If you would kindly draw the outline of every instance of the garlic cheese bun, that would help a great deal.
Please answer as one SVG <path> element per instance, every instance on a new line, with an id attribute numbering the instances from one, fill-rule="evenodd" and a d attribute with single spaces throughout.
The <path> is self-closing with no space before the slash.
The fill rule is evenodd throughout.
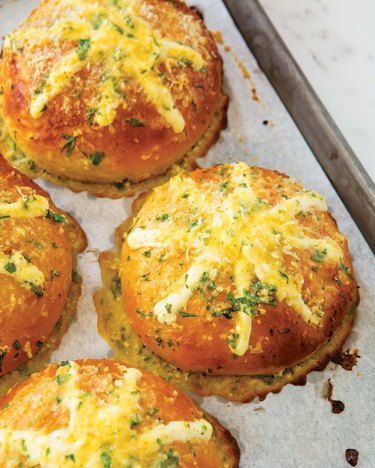
<path id="1" fill-rule="evenodd" d="M 43 466 L 148 467 L 238 467 L 239 449 L 233 437 L 213 418 L 202 411 L 195 402 L 180 390 L 156 376 L 119 362 L 104 359 L 94 360 L 67 361 L 52 365 L 11 390 L 0 402 L 0 466 Z"/>
<path id="2" fill-rule="evenodd" d="M 76 274 L 72 282 L 72 272 L 75 268 L 75 255 L 86 247 L 86 239 L 84 233 L 73 218 L 60 210 L 55 206 L 46 192 L 10 166 L 0 157 L 0 342 L 0 391 L 18 379 L 12 374 L 8 379 L 4 376 L 33 358 L 30 369 L 23 367 L 23 374 L 36 369 L 41 362 L 33 356 L 40 354 L 44 360 L 57 344 L 70 319 L 74 314 L 80 291 L 80 279 Z"/>
<path id="3" fill-rule="evenodd" d="M 172 369 L 186 372 L 179 379 L 189 383 L 186 387 L 201 394 L 218 393 L 229 398 L 243 401 L 280 389 L 285 383 L 301 381 L 307 372 L 326 363 L 330 356 L 340 349 L 352 326 L 358 294 L 346 238 L 339 232 L 322 196 L 303 187 L 285 175 L 278 172 L 238 163 L 200 170 L 173 178 L 150 194 L 125 234 L 117 265 L 122 293 L 122 304 L 114 304 L 115 312 L 110 316 L 105 311 L 115 291 L 114 273 L 109 268 L 110 261 L 116 265 L 116 261 L 108 253 L 101 258 L 104 287 L 96 299 L 104 335 L 110 337 L 116 324 L 120 330 L 111 343 L 131 363 L 138 352 L 135 342 L 129 346 L 130 333 L 135 334 L 140 343 L 161 359 L 159 367 L 151 359 L 150 367 L 161 370 L 161 375 L 175 377 Z M 143 350 L 135 362 L 148 357 Z"/>
<path id="4" fill-rule="evenodd" d="M 159 176 L 158 183 L 182 167 L 191 167 L 195 158 L 204 156 L 226 123 L 227 97 L 221 93 L 222 75 L 222 61 L 213 38 L 198 15 L 181 0 L 64 0 L 43 0 L 26 21 L 6 37 L 0 68 L 0 88 L 2 92 L 0 107 L 2 134 L 0 145 L 6 158 L 30 177 L 40 176 L 78 191 L 87 190 L 97 195 L 115 198 L 131 194 L 144 186 L 149 179 Z"/>

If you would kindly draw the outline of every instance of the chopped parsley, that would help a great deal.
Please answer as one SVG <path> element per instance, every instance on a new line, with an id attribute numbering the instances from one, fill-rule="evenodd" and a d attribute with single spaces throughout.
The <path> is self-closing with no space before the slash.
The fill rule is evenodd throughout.
<path id="1" fill-rule="evenodd" d="M 146 250 L 148 251 L 143 252 L 143 254 L 146 258 L 150 258 L 151 256 L 151 250 Z"/>
<path id="2" fill-rule="evenodd" d="M 60 277 L 61 275 L 61 273 L 57 270 L 52 270 L 50 271 L 51 281 L 53 281 L 55 277 Z"/>
<path id="3" fill-rule="evenodd" d="M 226 191 L 228 187 L 229 181 L 224 182 L 226 183 L 221 183 L 219 187 L 220 192 L 222 192 Z"/>
<path id="4" fill-rule="evenodd" d="M 150 281 L 149 277 L 150 275 L 149 271 L 148 273 L 142 274 L 141 276 L 143 280 L 144 281 L 150 282 L 148 281 Z"/>
<path id="5" fill-rule="evenodd" d="M 107 451 L 101 453 L 100 457 L 102 465 L 103 468 L 111 468 L 112 466 L 112 459 L 110 453 Z"/>
<path id="6" fill-rule="evenodd" d="M 67 454 L 69 455 L 65 455 L 65 459 L 68 460 L 73 461 L 75 464 L 75 458 L 74 454 Z"/>
<path id="7" fill-rule="evenodd" d="M 169 219 L 169 215 L 168 213 L 164 213 L 164 214 L 156 216 L 155 219 L 156 221 L 160 222 L 164 222 Z"/>
<path id="8" fill-rule="evenodd" d="M 97 111 L 98 110 L 94 108 L 90 108 L 87 113 L 87 122 L 90 127 L 93 123 L 94 117 Z"/>
<path id="9" fill-rule="evenodd" d="M 38 298 L 42 297 L 44 293 L 43 290 L 38 288 L 34 283 L 27 281 L 24 283 L 28 284 L 31 290 Z"/>
<path id="10" fill-rule="evenodd" d="M 352 274 L 350 270 L 345 264 L 340 261 L 339 270 L 343 272 L 350 278 L 352 278 Z"/>
<path id="11" fill-rule="evenodd" d="M 67 222 L 67 221 L 65 217 L 66 216 L 60 215 L 49 209 L 46 212 L 45 217 L 48 218 L 52 219 L 54 221 L 62 224 L 66 224 Z"/>
<path id="12" fill-rule="evenodd" d="M 208 272 L 204 272 L 201 276 L 199 280 L 199 283 L 203 283 L 207 281 L 209 278 L 209 274 Z"/>
<path id="13" fill-rule="evenodd" d="M 285 279 L 287 284 L 289 283 L 289 278 L 287 274 L 280 270 L 279 269 L 279 274 Z"/>
<path id="14" fill-rule="evenodd" d="M 176 468 L 180 465 L 180 461 L 177 453 L 172 450 L 174 449 L 169 449 L 166 454 L 167 458 L 167 459 L 160 462 L 160 468 Z"/>
<path id="15" fill-rule="evenodd" d="M 13 342 L 13 346 L 15 350 L 20 350 L 21 348 L 21 346 L 18 340 L 16 340 Z"/>
<path id="16" fill-rule="evenodd" d="M 56 377 L 56 379 L 57 385 L 61 385 L 64 384 L 70 380 L 72 376 L 70 375 L 72 374 L 61 374 Z"/>
<path id="17" fill-rule="evenodd" d="M 60 136 L 66 140 L 66 142 L 60 151 L 66 151 L 66 156 L 70 157 L 72 153 L 75 148 L 76 141 L 78 137 L 73 135 L 62 134 L 64 135 Z"/>
<path id="18" fill-rule="evenodd" d="M 146 127 L 146 123 L 137 118 L 131 118 L 127 120 L 127 121 L 131 127 Z"/>
<path id="19" fill-rule="evenodd" d="M 142 420 L 140 415 L 138 414 L 137 414 L 132 418 L 131 423 L 131 428 L 133 428 L 137 426 L 141 423 L 141 419 Z"/>
<path id="20" fill-rule="evenodd" d="M 121 295 L 121 280 L 118 273 L 116 273 L 112 279 L 111 281 L 110 288 L 114 298 L 115 299 Z"/>
<path id="21" fill-rule="evenodd" d="M 323 261 L 327 255 L 327 253 L 326 249 L 321 250 L 316 249 L 313 256 L 311 258 L 312 260 L 320 263 L 323 262 Z"/>
<path id="22" fill-rule="evenodd" d="M 36 89 L 35 94 L 38 95 L 42 93 L 47 82 L 47 77 L 44 77 L 41 81 L 38 88 Z"/>
<path id="23" fill-rule="evenodd" d="M 16 266 L 13 262 L 9 262 L 4 266 L 6 267 L 4 267 L 7 272 L 11 274 L 15 272 L 16 272 Z"/>
<path id="24" fill-rule="evenodd" d="M 85 38 L 87 39 L 79 39 L 78 44 L 78 48 L 77 52 L 78 56 L 81 61 L 85 60 L 87 57 L 90 46 L 90 38 Z"/>
<path id="25" fill-rule="evenodd" d="M 184 318 L 191 317 L 197 317 L 197 315 L 196 314 L 192 314 L 187 312 L 179 312 L 179 315 Z"/>
<path id="26" fill-rule="evenodd" d="M 239 335 L 240 334 L 235 333 L 231 333 L 229 337 L 227 338 L 227 342 L 232 349 L 236 349 L 238 343 Z"/>
<path id="27" fill-rule="evenodd" d="M 89 155 L 89 158 L 91 162 L 94 166 L 98 166 L 102 161 L 105 156 L 105 153 L 103 152 L 95 152 Z"/>
<path id="28" fill-rule="evenodd" d="M 35 245 L 38 249 L 42 250 L 44 247 L 43 243 L 42 243 L 39 241 L 35 239 L 31 239 L 26 242 L 33 245 Z"/>
<path id="29" fill-rule="evenodd" d="M 135 26 L 133 21 L 131 17 L 129 15 L 124 18 L 128 26 L 132 29 L 134 29 Z"/>

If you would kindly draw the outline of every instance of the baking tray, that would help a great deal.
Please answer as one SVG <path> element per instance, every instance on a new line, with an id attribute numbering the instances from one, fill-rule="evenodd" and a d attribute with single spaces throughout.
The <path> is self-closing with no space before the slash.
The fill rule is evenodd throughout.
<path id="1" fill-rule="evenodd" d="M 357 221 L 370 243 L 371 225 L 373 221 L 373 187 L 328 116 L 322 108 L 257 3 L 249 0 L 209 0 L 191 0 L 203 14 L 210 29 L 221 33 L 215 34 L 224 60 L 224 90 L 230 97 L 228 127 L 206 157 L 198 162 L 203 166 L 240 160 L 285 172 L 309 187 L 323 194 L 340 228 L 348 237 L 358 281 L 361 288 L 361 304 L 355 326 L 344 349 L 358 349 L 361 357 L 351 373 L 331 364 L 324 371 L 310 373 L 304 387 L 286 386 L 279 395 L 269 395 L 263 403 L 256 400 L 249 404 L 232 403 L 215 397 L 197 399 L 203 406 L 229 428 L 238 441 L 242 452 L 241 467 L 346 467 L 345 450 L 352 447 L 359 451 L 359 466 L 375 467 L 375 347 L 374 343 L 375 317 L 373 311 L 375 300 L 375 261 L 370 249 L 353 218 Z M 92 294 L 101 284 L 97 259 L 100 251 L 114 248 L 114 229 L 130 214 L 132 199 L 117 200 L 99 199 L 85 193 L 78 194 L 44 181 L 38 180 L 62 209 L 69 211 L 78 219 L 88 236 L 88 249 L 79 256 L 78 267 L 83 278 L 83 287 L 76 318 L 52 357 L 53 361 L 111 356 L 112 352 L 98 334 Z M 0 1 L 0 37 L 12 29 L 38 4 L 37 0 Z M 346 197 L 347 190 L 323 162 L 333 154 L 332 147 L 339 155 L 340 165 L 335 157 L 328 163 L 339 168 L 348 185 L 358 184 L 353 197 Z M 333 384 L 333 398 L 345 402 L 345 412 L 333 415 L 330 403 L 323 398 L 323 390 L 329 377 Z M 362 191 L 365 195 L 359 210 L 350 204 Z M 240 33 L 239 27 L 250 44 L 252 52 Z M 229 10 L 239 23 L 236 27 Z M 269 81 L 259 64 L 269 76 L 274 86 Z M 290 112 L 286 109 L 276 90 L 283 99 Z M 312 138 L 316 131 L 319 138 Z M 351 211 L 350 215 L 342 200 Z"/>
<path id="2" fill-rule="evenodd" d="M 311 149 L 373 251 L 375 253 L 375 185 L 352 150 L 306 78 L 257 0 L 223 0 L 247 44 L 294 120 Z"/>

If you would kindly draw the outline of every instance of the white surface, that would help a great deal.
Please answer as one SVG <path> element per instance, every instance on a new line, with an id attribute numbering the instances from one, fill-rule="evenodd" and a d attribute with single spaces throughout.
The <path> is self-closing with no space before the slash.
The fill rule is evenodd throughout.
<path id="1" fill-rule="evenodd" d="M 371 177 L 375 182 L 375 0 L 260 0 L 260 2 L 294 57 L 347 140 Z"/>
<path id="2" fill-rule="evenodd" d="M 255 401 L 249 404 L 236 404 L 212 397 L 199 400 L 203 406 L 229 428 L 238 441 L 242 453 L 241 464 L 242 468 L 295 467 L 345 467 L 345 448 L 356 448 L 360 452 L 359 466 L 368 467 L 374 466 L 375 454 L 374 440 L 375 428 L 375 349 L 373 336 L 375 317 L 372 313 L 375 301 L 375 266 L 374 257 L 285 109 L 261 72 L 219 0 L 194 0 L 200 6 L 211 30 L 222 30 L 225 42 L 231 46 L 233 52 L 223 52 L 225 73 L 225 90 L 230 96 L 229 125 L 201 165 L 210 166 L 216 163 L 243 160 L 285 172 L 324 195 L 342 231 L 347 234 L 353 255 L 356 272 L 361 289 L 361 304 L 357 322 L 345 348 L 359 348 L 361 360 L 351 373 L 340 368 L 333 370 L 330 365 L 324 372 L 310 373 L 306 387 L 286 386 L 280 394 L 268 396 L 264 402 Z M 88 250 L 80 256 L 79 267 L 84 283 L 76 319 L 52 359 L 59 360 L 105 356 L 111 351 L 97 333 L 95 313 L 91 294 L 101 284 L 97 256 L 99 251 L 113 247 L 113 231 L 130 212 L 130 200 L 102 200 L 86 194 L 74 194 L 68 190 L 39 181 L 51 194 L 57 205 L 75 215 L 87 233 L 89 242 Z M 37 0 L 19 0 L 0 9 L 0 33 L 16 25 Z M 330 377 L 334 385 L 333 398 L 342 400 L 346 406 L 345 411 L 338 415 L 332 414 L 330 404 L 322 398 L 323 385 Z M 261 103 L 252 100 L 249 82 L 243 80 L 241 71 L 233 59 L 234 51 L 253 77 Z M 268 118 L 274 124 L 268 127 L 261 123 Z"/>

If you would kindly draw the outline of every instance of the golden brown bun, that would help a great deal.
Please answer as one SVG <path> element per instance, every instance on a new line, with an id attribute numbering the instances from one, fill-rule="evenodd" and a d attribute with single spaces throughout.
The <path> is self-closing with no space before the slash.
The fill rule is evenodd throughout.
<path id="1" fill-rule="evenodd" d="M 76 283 L 72 282 L 72 272 L 76 264 L 75 255 L 86 247 L 85 235 L 75 220 L 55 206 L 46 192 L 8 165 L 0 156 L 0 217 L 3 209 L 25 196 L 39 196 L 48 201 L 50 216 L 41 213 L 34 217 L 26 217 L 33 211 L 33 205 L 13 216 L 0 218 L 0 227 L 1 284 L 0 293 L 0 343 L 1 361 L 0 376 L 4 376 L 29 360 L 40 351 L 46 357 L 49 339 L 52 333 L 55 346 L 61 333 L 67 326 L 60 323 L 56 330 L 56 325 L 63 315 L 72 315 L 77 302 L 80 290 L 80 280 L 75 277 Z M 30 278 L 17 278 L 17 273 L 25 271 L 25 267 L 34 267 L 38 274 L 44 274 L 44 283 L 39 285 L 24 282 L 32 279 L 33 271 Z M 20 258 L 19 266 L 14 258 Z"/>
<path id="2" fill-rule="evenodd" d="M 324 208 L 323 200 L 282 174 L 259 168 L 248 168 L 243 163 L 196 171 L 185 177 L 176 178 L 153 191 L 133 220 L 132 233 L 140 226 L 142 231 L 163 230 L 166 237 L 158 238 L 162 245 L 135 249 L 129 247 L 128 242 L 121 243 L 121 236 L 130 229 L 129 223 L 120 227 L 118 233 L 118 253 L 122 246 L 122 256 L 107 252 L 100 257 L 104 288 L 96 294 L 95 301 L 98 310 L 100 331 L 122 358 L 140 365 L 150 360 L 150 369 L 200 394 L 220 394 L 229 398 L 243 401 L 273 391 L 279 391 L 285 383 L 300 381 L 311 370 L 324 364 L 342 345 L 352 326 L 358 295 L 346 239 L 339 233 L 335 222 Z M 200 225 L 200 235 L 211 228 L 200 221 L 209 218 L 209 213 L 220 214 L 220 206 L 212 206 L 214 196 L 225 209 L 221 212 L 237 211 L 227 203 L 237 188 L 231 176 L 232 170 L 246 174 L 246 181 L 254 192 L 253 216 L 261 215 L 281 203 L 290 203 L 298 197 L 300 203 L 318 201 L 316 206 L 307 207 L 284 221 L 290 225 L 293 217 L 293 234 L 301 233 L 308 247 L 298 248 L 284 241 L 295 242 L 286 230 L 279 240 L 283 254 L 272 239 L 273 231 L 284 229 L 277 217 L 262 225 L 261 218 L 248 219 L 243 215 L 242 235 L 248 227 L 255 230 L 260 247 L 252 251 L 252 259 L 258 257 L 261 266 L 266 262 L 277 275 L 272 276 L 278 290 L 268 303 L 257 304 L 253 312 L 250 346 L 244 354 L 237 355 L 229 346 L 239 314 L 238 307 L 242 297 L 236 303 L 235 272 L 231 261 L 238 260 L 238 249 L 228 251 L 223 248 L 218 254 L 230 260 L 216 265 L 215 288 L 209 289 L 207 281 L 195 287 L 192 296 L 172 325 L 159 322 L 154 312 L 155 304 L 177 290 L 180 280 L 203 252 L 210 248 L 210 239 L 200 246 L 189 235 Z M 309 324 L 298 308 L 291 306 L 288 290 L 298 280 L 302 285 L 302 298 L 306 305 L 315 309 Z M 215 231 L 221 234 L 234 228 L 234 239 L 238 241 L 237 220 L 231 226 L 223 225 Z M 122 307 L 118 293 L 114 294 L 119 272 L 122 279 Z M 254 287 L 261 281 L 250 278 L 248 288 L 254 299 L 258 293 Z M 239 187 L 244 190 L 238 201 L 249 202 L 247 188 Z M 274 255 L 262 258 L 262 244 L 265 251 Z M 152 357 L 149 349 L 162 358 Z M 283 210 L 283 216 L 288 216 L 288 210 Z M 173 239 L 178 239 L 178 245 L 173 245 Z"/>
<path id="3" fill-rule="evenodd" d="M 239 449 L 233 437 L 214 418 L 205 414 L 191 398 L 163 380 L 147 372 L 132 369 L 122 363 L 111 360 L 92 360 L 88 359 L 52 365 L 11 390 L 0 402 L 0 462 L 23 462 L 26 467 L 64 461 L 64 454 L 74 455 L 74 462 L 85 467 L 90 461 L 99 466 L 117 466 L 132 456 L 143 466 L 151 466 L 155 461 L 174 460 L 181 467 L 201 466 L 214 467 L 238 467 Z M 155 451 L 146 458 L 148 447 L 143 447 L 144 454 L 133 447 L 140 441 L 141 435 L 149 432 L 157 426 L 175 421 L 195 422 L 199 420 L 209 421 L 213 428 L 213 434 L 209 440 L 194 438 L 183 442 L 179 440 L 167 443 L 161 439 Z M 40 431 L 50 444 L 49 457 L 34 457 L 35 443 L 31 436 Z M 68 433 L 71 433 L 71 446 L 76 442 L 76 450 L 64 452 Z M 22 436 L 13 435 L 15 441 L 11 444 L 8 430 L 22 431 Z M 53 431 L 62 431 L 58 445 L 53 444 Z M 98 419 L 107 408 L 113 407 L 114 403 L 118 406 L 106 414 L 102 424 Z M 136 414 L 128 414 L 127 409 L 136 401 Z M 127 375 L 134 372 L 136 376 L 135 387 L 131 379 L 127 381 Z M 81 402 L 77 411 L 74 404 L 74 398 Z M 57 452 L 61 453 L 60 458 L 53 459 Z M 132 421 L 129 430 L 128 416 Z M 72 419 L 74 428 L 68 426 Z M 83 445 L 77 443 L 78 438 Z M 107 429 L 109 424 L 110 436 Z M 24 440 L 23 446 L 20 437 Z"/>
<path id="4" fill-rule="evenodd" d="M 141 181 L 163 173 L 180 160 L 202 139 L 209 144 L 203 144 L 201 150 L 194 152 L 194 158 L 203 156 L 225 123 L 226 100 L 221 93 L 222 62 L 213 39 L 202 20 L 181 1 L 141 0 L 132 2 L 139 11 L 128 19 L 111 0 L 100 0 L 100 11 L 90 11 L 91 2 L 84 0 L 75 3 L 75 8 L 84 8 L 79 20 L 85 21 L 81 38 L 77 32 L 65 28 L 63 32 L 50 32 L 49 38 L 45 26 L 51 18 L 71 20 L 72 5 L 54 0 L 44 0 L 21 26 L 12 33 L 5 45 L 1 63 L 0 84 L 3 91 L 2 101 L 3 129 L 2 146 L 5 157 L 30 175 L 40 175 L 69 186 L 75 190 L 86 189 L 104 196 L 124 195 L 129 189 L 113 190 L 113 184 Z M 162 93 L 159 88 L 154 92 L 147 92 L 140 82 L 140 77 L 129 72 L 126 60 L 133 62 L 127 55 L 112 63 L 118 42 L 128 53 L 135 40 L 137 44 L 135 55 L 138 60 L 143 60 L 143 47 L 147 42 L 139 32 L 138 20 L 147 22 L 156 36 L 155 48 L 145 54 L 156 56 L 171 43 L 191 49 L 200 58 L 194 63 L 194 54 L 190 60 L 174 50 L 159 60 L 156 66 L 147 70 L 147 83 L 155 84 L 170 92 L 177 110 L 183 118 L 184 125 L 174 129 L 174 120 L 167 121 L 164 115 L 157 109 L 158 103 L 151 100 Z M 36 117 L 31 114 L 30 105 L 48 89 L 49 77 L 62 58 L 70 54 L 80 53 L 80 41 L 91 39 L 86 51 L 85 65 L 79 68 L 56 95 L 51 95 L 43 112 Z M 96 122 L 99 94 L 106 96 L 100 86 L 119 64 L 124 66 L 122 74 L 111 81 L 109 90 L 119 102 L 113 122 Z M 100 57 L 89 55 L 105 42 L 107 48 Z M 109 28 L 107 42 L 98 36 L 104 28 Z M 18 160 L 22 157 L 27 160 L 28 168 Z M 94 21 L 102 15 L 101 24 Z M 209 130 L 209 135 L 202 137 Z"/>

